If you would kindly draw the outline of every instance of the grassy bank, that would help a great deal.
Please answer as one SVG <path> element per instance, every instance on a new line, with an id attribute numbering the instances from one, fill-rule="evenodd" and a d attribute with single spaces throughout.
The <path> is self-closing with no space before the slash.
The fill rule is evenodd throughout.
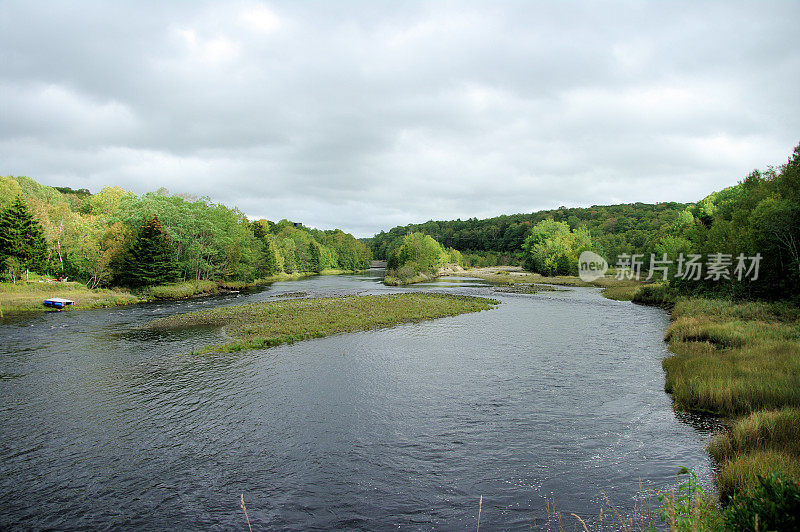
<path id="1" fill-rule="evenodd" d="M 75 301 L 77 307 L 87 309 L 127 305 L 140 302 L 140 298 L 127 291 L 112 289 L 89 289 L 81 283 L 69 282 L 17 282 L 16 284 L 10 283 L 0 283 L 0 312 L 21 312 L 46 310 L 42 303 L 45 299 L 57 297 Z"/>
<path id="2" fill-rule="evenodd" d="M 183 299 L 249 289 L 274 282 L 300 279 L 316 274 L 308 272 L 290 274 L 282 273 L 250 282 L 224 281 L 187 281 L 147 287 L 133 290 L 122 288 L 98 289 L 89 289 L 84 284 L 75 282 L 34 282 L 0 283 L 0 312 L 23 312 L 47 310 L 43 303 L 44 299 L 56 297 L 68 299 L 75 301 L 75 306 L 66 307 L 67 311 L 121 306 L 150 301 Z M 331 275 L 351 272 L 339 270 L 326 270 L 320 274 Z"/>
<path id="3" fill-rule="evenodd" d="M 353 296 L 337 298 L 316 298 L 266 302 L 204 310 L 158 319 L 147 325 L 148 329 L 166 329 L 197 326 L 223 326 L 230 341 L 225 344 L 207 347 L 203 351 L 228 352 L 268 347 L 313 338 L 318 338 L 338 333 L 360 331 L 490 309 L 500 303 L 494 300 L 482 298 L 433 294 L 392 294 L 377 296 Z"/>
<path id="4" fill-rule="evenodd" d="M 729 430 L 715 437 L 709 445 L 709 451 L 721 466 L 716 480 L 722 499 L 759 483 L 756 477 L 776 470 L 788 478 L 800 478 L 800 399 L 800 308 L 780 303 L 747 302 L 737 303 L 722 300 L 686 299 L 677 302 L 672 312 L 672 322 L 665 337 L 674 355 L 663 361 L 666 377 L 665 389 L 672 394 L 676 409 L 714 414 L 729 419 Z"/>
<path id="5" fill-rule="evenodd" d="M 429 275 L 420 272 L 412 276 L 402 278 L 391 275 L 385 275 L 384 280 L 384 284 L 391 286 L 403 286 L 420 283 L 432 280 L 437 277 L 433 275 Z"/>

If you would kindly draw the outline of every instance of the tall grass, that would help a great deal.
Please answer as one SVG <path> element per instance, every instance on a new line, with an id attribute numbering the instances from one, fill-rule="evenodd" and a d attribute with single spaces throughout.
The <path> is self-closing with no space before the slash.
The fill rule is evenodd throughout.
<path id="1" fill-rule="evenodd" d="M 726 416 L 733 416 L 747 414 L 758 410 L 800 405 L 800 321 L 762 321 L 744 319 L 740 317 L 754 311 L 760 316 L 766 316 L 764 309 L 727 309 L 717 314 L 695 314 L 713 306 L 690 303 L 695 309 L 687 310 L 683 301 L 677 305 L 673 316 L 674 320 L 665 337 L 676 356 L 665 359 L 663 365 L 666 371 L 666 390 L 672 393 L 676 406 L 680 409 L 706 412 Z"/>
<path id="2" fill-rule="evenodd" d="M 758 476 L 765 476 L 774 472 L 779 472 L 788 478 L 800 479 L 800 462 L 797 455 L 773 450 L 757 450 L 737 455 L 733 458 L 723 463 L 721 468 L 716 477 L 716 483 L 719 490 L 721 499 L 725 501 L 735 494 L 758 485 Z"/>
<path id="3" fill-rule="evenodd" d="M 736 421 L 729 430 L 715 436 L 709 444 L 708 449 L 712 456 L 719 462 L 730 460 L 738 454 L 758 450 L 773 450 L 800 456 L 800 410 L 791 408 L 785 408 L 777 410 L 755 412 Z"/>
<path id="4" fill-rule="evenodd" d="M 721 465 L 715 481 L 724 500 L 734 493 L 757 485 L 757 477 L 777 470 L 792 479 L 800 476 L 800 353 L 800 309 L 786 304 L 757 302 L 736 303 L 722 300 L 691 299 L 679 301 L 671 312 L 673 321 L 665 336 L 674 355 L 662 361 L 666 376 L 665 389 L 673 395 L 675 408 L 709 413 L 735 419 L 729 431 L 715 437 L 709 445 L 709 452 Z"/>
<path id="5" fill-rule="evenodd" d="M 633 302 L 648 305 L 659 306 L 667 308 L 672 308 L 677 300 L 676 293 L 663 283 L 653 283 L 655 284 L 640 285 L 633 294 L 631 299 Z"/>
<path id="6" fill-rule="evenodd" d="M 717 481 L 721 496 L 726 499 L 736 491 L 757 486 L 758 475 L 765 475 L 774 471 L 778 471 L 788 478 L 800 477 L 800 409 L 784 408 L 777 410 L 755 412 L 736 421 L 729 430 L 715 436 L 709 444 L 708 451 L 720 465 Z"/>

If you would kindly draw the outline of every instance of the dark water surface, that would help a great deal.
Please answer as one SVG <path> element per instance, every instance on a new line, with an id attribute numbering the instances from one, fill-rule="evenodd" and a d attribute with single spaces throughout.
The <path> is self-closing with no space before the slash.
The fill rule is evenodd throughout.
<path id="1" fill-rule="evenodd" d="M 679 466 L 693 466 L 707 483 L 711 470 L 703 447 L 710 429 L 697 419 L 677 417 L 663 388 L 664 378 L 660 363 L 667 354 L 662 338 L 669 318 L 662 310 L 606 300 L 594 288 L 526 295 L 493 293 L 482 281 L 450 279 L 409 288 L 491 296 L 504 302 L 494 310 L 374 331 L 340 335 L 260 351 L 199 357 L 188 355 L 192 348 L 219 340 L 221 332 L 212 328 L 166 332 L 138 331 L 137 327 L 156 317 L 199 308 L 266 300 L 288 291 L 320 295 L 397 291 L 381 285 L 376 271 L 371 275 L 317 277 L 275 284 L 257 293 L 93 311 L 53 313 L 0 320 L 0 529 L 247 529 L 238 498 L 243 492 L 253 529 L 464 530 L 476 526 L 479 496 L 483 495 L 482 529 L 550 528 L 545 499 L 555 498 L 558 509 L 586 517 L 598 515 L 606 493 L 621 512 L 628 513 L 637 501 L 640 478 L 646 489 L 673 487 Z"/>

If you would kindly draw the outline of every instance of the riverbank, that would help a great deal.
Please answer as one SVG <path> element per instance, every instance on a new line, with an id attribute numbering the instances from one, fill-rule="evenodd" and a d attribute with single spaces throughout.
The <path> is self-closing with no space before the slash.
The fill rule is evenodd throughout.
<path id="1" fill-rule="evenodd" d="M 10 283 L 0 283 L 0 313 L 11 312 L 45 311 L 43 304 L 44 299 L 57 297 L 74 300 L 78 309 L 88 309 L 121 306 L 137 303 L 143 301 L 129 291 L 113 289 L 90 289 L 81 283 L 71 282 L 17 282 L 16 284 Z M 70 311 L 76 307 L 69 307 Z"/>
<path id="2" fill-rule="evenodd" d="M 777 470 L 787 478 L 800 478 L 800 380 L 800 308 L 783 303 L 741 302 L 701 299 L 682 299 L 677 302 L 671 313 L 672 322 L 665 336 L 673 355 L 662 362 L 666 373 L 665 391 L 671 392 L 676 410 L 714 414 L 726 420 L 729 428 L 711 441 L 708 450 L 720 466 L 716 481 L 722 499 L 757 485 L 757 477 Z"/>
<path id="3" fill-rule="evenodd" d="M 361 331 L 491 309 L 498 305 L 499 301 L 484 298 L 435 294 L 406 293 L 402 294 L 296 299 L 224 307 L 193 312 L 157 319 L 144 327 L 155 330 L 202 326 L 225 327 L 225 333 L 231 339 L 227 343 L 203 348 L 201 352 L 229 352 L 270 347 L 312 338 L 319 338 L 339 333 Z"/>
<path id="4" fill-rule="evenodd" d="M 388 272 L 395 272 L 389 269 L 384 277 L 384 283 L 388 286 L 403 286 L 431 281 L 441 276 L 460 275 L 465 274 L 466 270 L 457 264 L 449 264 L 440 268 L 434 273 L 429 273 L 418 271 L 413 271 L 406 268 L 401 268 L 396 275 L 392 275 Z"/>
<path id="5" fill-rule="evenodd" d="M 290 274 L 282 273 L 248 282 L 226 281 L 187 281 L 143 288 L 133 292 L 143 301 L 164 300 L 175 300 L 196 297 L 222 294 L 237 291 L 254 289 L 260 286 L 280 281 L 298 280 L 313 275 L 318 275 L 314 272 L 300 272 Z M 327 274 L 345 273 L 337 270 L 333 273 L 325 273 Z"/>
<path id="6" fill-rule="evenodd" d="M 280 281 L 296 280 L 315 275 L 334 275 L 358 273 L 354 271 L 328 269 L 321 272 L 312 272 L 282 273 L 248 282 L 226 281 L 186 281 L 133 289 L 128 289 L 119 287 L 90 289 L 80 282 L 42 282 L 38 281 L 10 283 L 0 283 L 0 312 L 39 312 L 47 310 L 43 305 L 43 299 L 58 297 L 75 301 L 75 306 L 66 307 L 67 311 L 114 307 L 153 301 L 187 299 L 253 289 L 265 285 Z"/>

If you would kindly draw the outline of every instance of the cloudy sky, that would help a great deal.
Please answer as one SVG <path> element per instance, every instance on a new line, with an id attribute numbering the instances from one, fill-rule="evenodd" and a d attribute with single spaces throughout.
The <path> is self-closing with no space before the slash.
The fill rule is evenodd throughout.
<path id="1" fill-rule="evenodd" d="M 340 227 L 361 237 L 411 222 L 490 216 L 559 207 L 626 202 L 694 201 L 745 176 L 750 170 L 783 163 L 800 139 L 800 2 L 601 2 L 443 2 L 324 1 L 225 2 L 41 2 L 0 0 L 0 175 L 28 175 L 45 184 L 95 190 L 114 184 L 142 194 L 162 187 L 236 206 L 252 218 L 291 219 L 321 228 Z"/>

